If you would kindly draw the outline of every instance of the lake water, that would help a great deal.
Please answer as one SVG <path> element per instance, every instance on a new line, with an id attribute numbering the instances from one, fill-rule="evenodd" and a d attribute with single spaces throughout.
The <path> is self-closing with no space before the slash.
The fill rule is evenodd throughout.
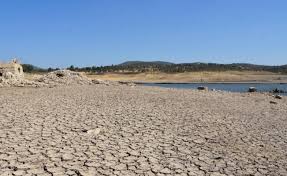
<path id="1" fill-rule="evenodd" d="M 247 92 L 250 86 L 251 87 L 256 87 L 259 93 L 260 92 L 268 92 L 273 90 L 277 88 L 278 89 L 287 92 L 287 84 L 273 83 L 192 83 L 176 84 L 156 83 L 146 83 L 143 85 L 148 86 L 156 86 L 168 88 L 190 89 L 196 89 L 200 86 L 204 86 L 209 88 L 210 89 L 220 90 L 224 91 L 237 92 Z M 281 93 L 281 95 L 287 95 L 287 93 Z"/>

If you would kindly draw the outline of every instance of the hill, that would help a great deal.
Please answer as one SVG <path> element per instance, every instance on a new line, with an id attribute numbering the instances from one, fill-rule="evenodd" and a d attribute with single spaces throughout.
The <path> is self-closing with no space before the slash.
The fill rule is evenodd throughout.
<path id="1" fill-rule="evenodd" d="M 205 71 L 212 72 L 217 71 L 215 72 L 222 71 L 242 71 L 269 72 L 283 74 L 287 74 L 287 65 L 277 66 L 258 65 L 245 63 L 220 64 L 216 63 L 203 63 L 199 62 L 191 63 L 183 63 L 177 64 L 169 62 L 159 61 L 150 62 L 138 61 L 128 61 L 118 65 L 104 66 L 100 66 L 84 67 L 80 68 L 72 66 L 66 68 L 73 71 L 80 71 L 94 73 L 139 73 L 154 72 L 173 73 L 196 72 Z M 57 70 L 59 68 L 53 69 L 54 68 L 44 69 L 29 64 L 23 64 L 24 72 L 41 72 Z"/>
<path id="2" fill-rule="evenodd" d="M 161 61 L 154 61 L 150 62 L 142 61 L 129 61 L 119 64 L 119 66 L 132 66 L 143 65 L 147 66 L 158 65 L 174 65 L 174 63 Z"/>
<path id="3" fill-rule="evenodd" d="M 277 73 L 282 73 L 286 74 L 287 72 L 287 65 L 277 66 L 257 65 L 253 64 L 243 63 L 221 64 L 215 63 L 201 63 L 203 62 L 186 63 L 174 64 L 174 63 L 158 61 L 154 62 L 131 61 L 111 67 L 107 67 L 105 68 L 109 70 L 129 72 L 150 72 L 150 71 L 154 72 L 177 73 L 189 72 L 200 71 L 265 71 Z"/>

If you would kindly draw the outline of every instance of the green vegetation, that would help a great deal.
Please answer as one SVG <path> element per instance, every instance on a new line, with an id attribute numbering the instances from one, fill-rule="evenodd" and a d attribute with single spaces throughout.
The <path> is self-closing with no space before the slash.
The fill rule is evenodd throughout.
<path id="1" fill-rule="evenodd" d="M 30 64 L 22 64 L 23 70 L 24 72 L 33 73 L 41 72 L 45 72 L 48 70 L 40 68 Z"/>
<path id="2" fill-rule="evenodd" d="M 23 70 L 24 72 L 31 73 L 36 73 L 49 72 L 57 70 L 59 70 L 59 68 L 54 68 L 56 69 L 52 68 L 45 69 L 29 64 L 22 64 Z"/>

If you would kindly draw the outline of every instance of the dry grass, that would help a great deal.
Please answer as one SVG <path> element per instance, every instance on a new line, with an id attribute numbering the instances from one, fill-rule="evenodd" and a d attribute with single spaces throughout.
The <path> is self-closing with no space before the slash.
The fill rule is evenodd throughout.
<path id="1" fill-rule="evenodd" d="M 42 76 L 43 76 L 44 73 L 40 73 L 42 74 L 38 73 L 37 74 L 35 73 L 25 73 L 24 75 L 25 79 L 30 80 L 34 80 Z"/>
<path id="2" fill-rule="evenodd" d="M 287 83 L 287 75 L 282 75 L 269 72 L 262 72 L 246 71 L 242 72 L 238 71 L 228 71 L 224 72 L 194 72 L 178 73 L 170 74 L 157 72 L 155 73 L 143 73 L 135 74 L 113 73 L 100 74 L 94 75 L 95 74 L 82 73 L 92 79 L 99 79 L 115 81 L 125 81 L 148 82 L 189 82 L 282 82 Z M 34 80 L 43 75 L 41 74 L 33 74 L 25 73 L 25 78 L 29 80 Z"/>
<path id="3" fill-rule="evenodd" d="M 127 81 L 150 82 L 251 82 L 287 82 L 287 75 L 281 75 L 269 72 L 258 72 L 246 71 L 242 72 L 238 71 L 227 71 L 225 72 L 197 72 L 177 73 L 173 74 L 161 73 L 147 73 L 131 74 L 109 73 L 98 75 L 85 74 L 90 78 L 95 79 L 100 79 L 116 81 Z"/>

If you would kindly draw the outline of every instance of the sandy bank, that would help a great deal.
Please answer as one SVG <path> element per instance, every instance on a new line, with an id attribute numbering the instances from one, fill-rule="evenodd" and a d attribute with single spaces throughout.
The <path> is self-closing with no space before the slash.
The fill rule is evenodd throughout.
<path id="1" fill-rule="evenodd" d="M 269 72 L 262 72 L 242 71 L 244 72 L 236 71 L 227 71 L 223 72 L 197 72 L 175 73 L 142 73 L 134 74 L 130 73 L 130 74 L 109 73 L 94 75 L 87 74 L 87 76 L 93 79 L 101 79 L 115 81 L 124 81 L 145 82 L 160 83 L 164 82 L 169 83 L 185 83 L 208 82 L 220 82 L 218 83 L 227 82 L 236 82 L 243 83 L 241 82 L 270 83 L 287 83 L 287 75 L 282 75 Z"/>

